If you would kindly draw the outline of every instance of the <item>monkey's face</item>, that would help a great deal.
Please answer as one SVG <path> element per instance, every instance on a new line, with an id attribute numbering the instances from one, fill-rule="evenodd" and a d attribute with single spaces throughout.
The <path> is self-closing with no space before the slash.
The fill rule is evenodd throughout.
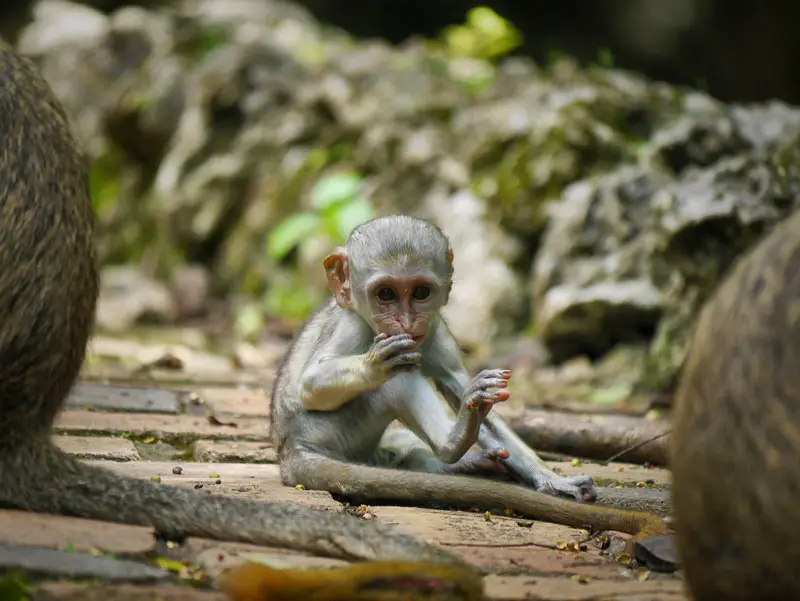
<path id="1" fill-rule="evenodd" d="M 369 279 L 365 287 L 365 300 L 375 331 L 386 335 L 407 334 L 414 339 L 417 348 L 424 342 L 431 324 L 444 304 L 445 294 L 438 281 L 425 272 L 410 272 L 402 274 L 394 274 L 380 273 Z"/>

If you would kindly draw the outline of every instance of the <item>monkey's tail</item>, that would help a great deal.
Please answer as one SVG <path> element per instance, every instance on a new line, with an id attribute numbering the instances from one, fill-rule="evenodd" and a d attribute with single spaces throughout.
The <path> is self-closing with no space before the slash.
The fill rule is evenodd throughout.
<path id="1" fill-rule="evenodd" d="M 225 497 L 140 479 L 120 476 L 108 470 L 79 461 L 56 448 L 49 438 L 28 441 L 24 446 L 0 451 L 0 505 L 24 510 L 152 527 L 159 533 L 172 539 L 193 536 L 274 546 L 310 552 L 320 555 L 355 560 L 428 560 L 439 563 L 460 563 L 455 557 L 441 549 L 385 525 L 359 520 L 344 513 L 336 513 L 285 503 L 267 503 L 232 497 Z"/>
<path id="2" fill-rule="evenodd" d="M 467 476 L 436 474 L 351 464 L 315 454 L 295 453 L 289 455 L 282 465 L 282 474 L 292 474 L 293 480 L 309 489 L 324 490 L 337 494 L 380 502 L 441 503 L 457 506 L 473 506 L 486 510 L 499 507 L 508 508 L 530 518 L 593 531 L 607 530 L 626 533 L 639 537 L 668 533 L 669 529 L 659 515 L 644 512 L 582 503 L 549 495 L 517 484 L 484 480 Z"/>

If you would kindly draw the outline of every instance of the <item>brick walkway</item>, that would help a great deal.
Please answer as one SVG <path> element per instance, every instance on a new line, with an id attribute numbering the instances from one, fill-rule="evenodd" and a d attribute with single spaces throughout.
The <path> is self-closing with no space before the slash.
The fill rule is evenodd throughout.
<path id="1" fill-rule="evenodd" d="M 216 493 L 297 503 L 338 512 L 342 507 L 326 493 L 297 490 L 281 486 L 274 453 L 268 441 L 269 400 L 252 371 L 237 370 L 230 359 L 195 353 L 181 358 L 182 369 L 135 369 L 131 363 L 158 359 L 163 350 L 125 341 L 98 339 L 93 342 L 94 356 L 87 363 L 83 382 L 75 389 L 67 410 L 58 418 L 56 442 L 66 451 L 133 477 L 158 478 L 164 483 L 212 490 Z M 274 549 L 190 538 L 183 547 L 169 548 L 157 544 L 150 529 L 0 510 L 0 563 L 8 567 L 21 560 L 37 566 L 54 566 L 36 598 L 97 600 L 223 601 L 218 592 L 175 585 L 173 576 L 162 584 L 153 584 L 153 564 L 136 560 L 161 557 L 187 581 L 201 573 L 214 578 L 220 571 L 249 557 L 289 566 L 336 565 L 340 562 Z M 626 600 L 681 601 L 686 598 L 679 578 L 629 570 L 602 552 L 598 541 L 590 541 L 579 547 L 567 543 L 583 540 L 585 532 L 555 525 L 476 513 L 412 508 L 377 506 L 370 508 L 376 519 L 441 544 L 492 574 L 486 578 L 487 598 L 494 600 L 546 599 L 553 601 Z M 552 464 L 566 473 L 589 473 L 603 480 L 631 484 L 646 479 L 668 486 L 668 472 L 618 464 L 603 467 L 589 464 L 576 467 L 566 462 Z M 91 576 L 93 584 L 59 581 L 57 574 L 64 569 Z M 274 364 L 263 365 L 261 382 L 269 386 Z M 613 536 L 612 547 L 623 543 L 621 536 Z"/>

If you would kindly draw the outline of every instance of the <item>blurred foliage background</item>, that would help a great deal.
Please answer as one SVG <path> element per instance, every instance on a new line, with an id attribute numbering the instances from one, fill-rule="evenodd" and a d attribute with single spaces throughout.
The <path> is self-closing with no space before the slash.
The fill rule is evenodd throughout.
<path id="1" fill-rule="evenodd" d="M 127 333 L 144 326 L 195 327 L 211 345 L 233 340 L 253 344 L 276 334 L 286 340 L 328 293 L 320 260 L 360 223 L 376 215 L 399 212 L 431 219 L 451 238 L 455 253 L 455 286 L 445 315 L 470 358 L 538 369 L 545 364 L 581 384 L 569 394 L 609 404 L 641 394 L 670 392 L 681 366 L 695 314 L 737 256 L 798 204 L 800 185 L 800 73 L 794 67 L 800 46 L 794 30 L 800 8 L 788 2 L 734 4 L 720 0 L 620 0 L 563 2 L 371 0 L 126 0 L 7 2 L 0 9 L 0 33 L 35 61 L 65 106 L 92 162 L 91 187 L 99 224 L 98 243 L 105 270 L 97 326 L 104 332 Z"/>
<path id="2" fill-rule="evenodd" d="M 800 72 L 795 67 L 800 59 L 800 40 L 796 34 L 796 26 L 800 21 L 800 5 L 790 0 L 773 0 L 769 2 L 746 0 L 733 4 L 726 0 L 607 0 L 575 0 L 568 2 L 548 0 L 494 0 L 490 2 L 451 0 L 432 2 L 419 0 L 298 0 L 320 20 L 341 27 L 357 37 L 379 37 L 398 44 L 411 36 L 435 37 L 452 24 L 462 22 L 469 9 L 482 5 L 490 8 L 515 25 L 522 34 L 522 44 L 514 51 L 542 62 L 554 54 L 568 54 L 583 62 L 612 57 L 616 66 L 645 72 L 649 77 L 675 83 L 702 87 L 725 101 L 763 100 L 776 97 L 793 102 L 800 100 Z M 11 0 L 0 5 L 0 33 L 13 38 L 20 24 L 28 18 L 34 0 Z M 150 6 L 169 4 L 169 0 L 142 0 L 138 2 L 119 0 L 85 0 L 88 4 L 106 12 L 131 4 Z"/>

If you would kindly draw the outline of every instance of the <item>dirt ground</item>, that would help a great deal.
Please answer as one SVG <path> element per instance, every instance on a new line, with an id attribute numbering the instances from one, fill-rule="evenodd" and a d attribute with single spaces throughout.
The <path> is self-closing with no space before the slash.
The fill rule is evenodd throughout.
<path id="1" fill-rule="evenodd" d="M 325 493 L 282 487 L 269 438 L 269 388 L 283 347 L 244 351 L 233 358 L 192 351 L 185 345 L 172 346 L 98 337 L 93 342 L 82 380 L 57 423 L 57 443 L 69 453 L 124 474 L 226 495 L 297 503 L 331 511 L 342 511 L 342 505 Z M 0 569 L 19 572 L 23 582 L 36 587 L 31 599 L 223 601 L 225 597 L 213 588 L 214 579 L 223 569 L 250 559 L 276 566 L 321 567 L 343 563 L 278 549 L 193 539 L 180 546 L 157 541 L 150 529 L 67 518 L 0 510 Z M 443 545 L 489 574 L 485 577 L 486 599 L 509 601 L 537 599 L 556 601 L 681 601 L 687 598 L 679 575 L 665 575 L 627 567 L 615 560 L 601 537 L 587 540 L 586 532 L 545 523 L 474 512 L 371 505 L 367 510 L 373 518 Z M 602 466 L 588 463 L 578 466 L 566 461 L 551 464 L 566 473 L 589 473 L 616 486 L 634 486 L 644 480 L 667 487 L 670 483 L 667 471 L 624 464 Z M 624 543 L 624 535 L 611 534 L 611 550 Z"/>

